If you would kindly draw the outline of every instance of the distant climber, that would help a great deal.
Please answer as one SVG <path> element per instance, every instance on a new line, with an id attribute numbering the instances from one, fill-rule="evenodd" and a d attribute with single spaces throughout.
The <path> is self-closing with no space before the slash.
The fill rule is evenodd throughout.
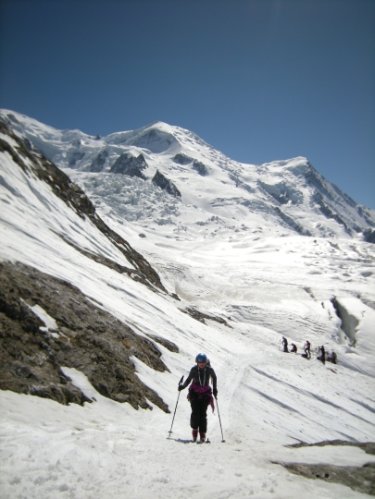
<path id="1" fill-rule="evenodd" d="M 200 352 L 196 357 L 196 365 L 191 368 L 188 378 L 182 384 L 177 387 L 180 392 L 190 384 L 188 398 L 190 402 L 192 411 L 190 420 L 190 424 L 192 429 L 192 437 L 194 442 L 197 441 L 199 431 L 200 442 L 205 442 L 207 429 L 207 409 L 210 404 L 214 410 L 214 404 L 212 394 L 216 400 L 218 392 L 217 389 L 217 377 L 215 371 L 209 364 L 207 356 Z M 212 390 L 210 384 L 210 380 L 212 380 Z"/>
<path id="2" fill-rule="evenodd" d="M 311 345 L 309 341 L 307 340 L 306 340 L 303 348 L 304 350 L 304 354 L 303 352 L 302 357 L 309 359 L 311 358 Z"/>
<path id="3" fill-rule="evenodd" d="M 282 349 L 283 347 L 283 352 L 284 352 L 288 353 L 289 352 L 288 347 L 288 343 L 287 339 L 283 336 L 281 341 Z"/>
<path id="4" fill-rule="evenodd" d="M 337 364 L 337 355 L 334 351 L 330 351 L 332 352 L 328 353 L 327 357 L 327 361 L 331 362 L 335 364 Z"/>
<path id="5" fill-rule="evenodd" d="M 318 350 L 318 354 L 317 359 L 321 361 L 324 365 L 325 364 L 326 356 L 325 349 L 323 345 L 321 346 L 320 346 Z"/>

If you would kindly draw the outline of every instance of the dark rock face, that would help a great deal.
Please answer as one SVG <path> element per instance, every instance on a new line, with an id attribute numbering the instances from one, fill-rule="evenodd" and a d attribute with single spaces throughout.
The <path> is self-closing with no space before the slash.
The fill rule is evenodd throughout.
<path id="1" fill-rule="evenodd" d="M 152 180 L 153 183 L 159 187 L 164 190 L 169 194 L 175 197 L 181 197 L 181 193 L 180 192 L 174 184 L 161 173 L 157 170 Z"/>
<path id="2" fill-rule="evenodd" d="M 375 495 L 375 463 L 371 462 L 360 467 L 356 466 L 340 466 L 325 464 L 284 463 L 276 463 L 282 465 L 292 473 L 308 478 L 317 479 L 338 483 L 365 494 Z M 335 440 L 333 441 L 325 441 L 314 444 L 305 444 L 303 443 L 290 446 L 291 447 L 318 446 L 333 445 L 338 446 L 342 446 L 346 445 L 359 447 L 369 454 L 375 454 L 375 442 L 351 442 Z"/>
<path id="3" fill-rule="evenodd" d="M 92 172 L 99 172 L 103 170 L 105 165 L 105 163 L 109 155 L 107 150 L 103 149 L 96 157 L 90 166 L 89 171 Z"/>
<path id="4" fill-rule="evenodd" d="M 194 159 L 182 153 L 178 153 L 173 157 L 173 161 L 178 164 L 182 165 L 186 165 L 192 162 L 193 160 Z"/>
<path id="5" fill-rule="evenodd" d="M 193 169 L 198 172 L 199 175 L 203 176 L 207 176 L 209 173 L 209 172 L 205 164 L 199 161 L 195 160 L 193 163 Z"/>
<path id="6" fill-rule="evenodd" d="M 149 335 L 151 334 L 147 335 L 154 341 L 155 341 L 163 346 L 167 349 L 172 352 L 177 353 L 179 352 L 179 349 L 176 344 L 166 339 L 156 335 Z"/>
<path id="7" fill-rule="evenodd" d="M 291 463 L 289 464 L 284 464 L 285 468 L 295 474 L 314 479 L 319 479 L 345 485 L 354 490 L 367 494 L 375 495 L 375 463 L 368 463 L 361 467 L 349 466 L 343 466 L 314 464 L 305 464 Z"/>
<path id="8" fill-rule="evenodd" d="M 209 172 L 205 164 L 200 161 L 196 160 L 195 160 L 189 156 L 182 153 L 178 153 L 173 157 L 173 161 L 178 164 L 183 165 L 185 165 L 192 164 L 192 168 L 200 175 L 202 176 L 206 176 L 210 173 Z"/>
<path id="9" fill-rule="evenodd" d="M 205 324 L 206 324 L 206 320 L 211 320 L 221 324 L 223 324 L 228 327 L 231 327 L 225 319 L 221 317 L 212 315 L 205 313 L 201 312 L 195 308 L 189 307 L 185 309 L 181 309 L 182 312 L 186 313 L 195 319 Z"/>
<path id="10" fill-rule="evenodd" d="M 123 153 L 115 162 L 111 168 L 111 173 L 124 174 L 133 177 L 138 177 L 144 180 L 146 179 L 145 175 L 141 172 L 148 167 L 143 155 L 141 154 L 137 157 L 133 156 L 128 153 Z"/>
<path id="11" fill-rule="evenodd" d="M 168 407 L 156 393 L 142 383 L 136 375 L 131 356 L 136 357 L 150 367 L 158 371 L 168 370 L 161 358 L 161 353 L 151 340 L 139 336 L 128 326 L 97 306 L 71 284 L 52 277 L 26 265 L 1 262 L 0 267 L 0 389 L 47 397 L 65 404 L 73 402 L 81 404 L 89 399 L 62 373 L 61 367 L 74 368 L 84 373 L 99 393 L 119 402 L 127 402 L 135 408 L 149 408 L 148 399 L 168 413 Z M 40 307 L 57 323 L 57 329 L 51 332 L 32 309 L 36 305 Z M 178 348 L 169 342 L 169 348 Z"/>

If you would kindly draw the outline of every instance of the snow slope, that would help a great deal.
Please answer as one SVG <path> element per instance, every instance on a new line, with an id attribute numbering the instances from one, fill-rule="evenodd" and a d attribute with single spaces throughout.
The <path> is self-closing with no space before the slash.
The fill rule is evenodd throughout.
<path id="1" fill-rule="evenodd" d="M 284 446 L 302 441 L 311 443 L 324 440 L 373 441 L 375 432 L 374 401 L 375 298 L 374 275 L 374 246 L 354 237 L 306 237 L 274 224 L 271 216 L 265 229 L 260 213 L 253 215 L 262 225 L 255 229 L 235 231 L 242 223 L 240 207 L 234 224 L 211 222 L 203 230 L 189 217 L 198 211 L 183 211 L 185 219 L 176 212 L 173 224 L 161 224 L 139 210 L 139 217 L 127 222 L 104 197 L 97 205 L 106 222 L 147 258 L 158 271 L 166 288 L 180 297 L 179 302 L 90 259 L 56 235 L 63 232 L 79 246 L 129 266 L 120 252 L 87 220 L 83 220 L 57 198 L 49 186 L 23 173 L 6 152 L 0 153 L 0 202 L 1 260 L 21 261 L 73 284 L 140 334 L 156 334 L 176 343 L 181 351 L 175 354 L 160 346 L 163 359 L 171 372 L 157 373 L 134 358 L 139 377 L 168 403 L 172 413 L 166 414 L 159 409 L 134 411 L 129 405 L 116 403 L 95 392 L 81 372 L 65 370 L 75 383 L 97 401 L 91 404 L 62 406 L 50 400 L 0 391 L 0 425 L 2 470 L 0 476 L 1 497 L 54 498 L 248 498 L 358 498 L 367 496 L 331 481 L 310 480 L 291 474 L 275 461 L 361 465 L 375 459 L 355 447 L 289 448 Z M 181 392 L 171 437 L 167 439 L 178 394 L 176 387 L 182 373 L 186 376 L 198 351 L 206 351 L 219 378 L 218 400 L 225 441 L 223 444 L 217 411 L 209 416 L 210 445 L 190 444 L 189 407 L 185 392 Z M 310 340 L 314 349 L 320 344 L 338 353 L 338 365 L 303 359 L 299 354 L 305 338 Z M 161 141 L 127 134 L 110 138 L 115 144 L 132 141 L 133 147 L 161 148 Z M 228 325 L 209 319 L 203 324 L 180 310 L 185 307 L 192 307 L 206 314 L 224 319 Z M 204 198 L 217 197 L 222 172 L 215 175 L 213 183 L 199 185 Z M 300 348 L 297 355 L 282 353 L 279 346 L 283 334 Z M 197 182 L 187 193 L 198 198 Z M 228 195 L 226 183 L 222 183 L 221 199 Z M 177 145 L 164 138 L 167 151 Z M 225 210 L 222 205 L 220 218 L 225 219 Z M 110 173 L 103 172 L 98 183 Z M 342 320 L 336 310 L 339 302 Z"/>

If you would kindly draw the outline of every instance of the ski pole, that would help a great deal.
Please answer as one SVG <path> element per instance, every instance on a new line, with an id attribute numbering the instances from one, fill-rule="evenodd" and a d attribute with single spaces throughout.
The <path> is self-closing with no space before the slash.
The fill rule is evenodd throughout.
<path id="1" fill-rule="evenodd" d="M 172 431 L 172 429 L 175 417 L 178 404 L 180 396 L 181 391 L 178 391 L 178 395 L 176 404 L 172 420 L 171 427 L 168 433 L 169 433 L 168 439 L 169 438 L 170 438 Z M 184 376 L 182 376 L 179 382 L 179 384 L 180 386 L 183 381 Z"/>
<path id="2" fill-rule="evenodd" d="M 221 420 L 220 414 L 218 401 L 216 397 L 215 396 L 217 408 L 219 421 L 221 433 L 222 438 L 222 442 L 225 442 L 223 434 L 223 432 Z"/>

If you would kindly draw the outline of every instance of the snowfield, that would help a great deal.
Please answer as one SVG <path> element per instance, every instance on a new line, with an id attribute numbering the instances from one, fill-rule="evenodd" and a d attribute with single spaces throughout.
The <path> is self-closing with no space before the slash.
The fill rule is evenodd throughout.
<path id="1" fill-rule="evenodd" d="M 361 498 L 370 496 L 328 480 L 312 480 L 289 473 L 279 462 L 315 463 L 357 467 L 375 461 L 375 457 L 354 446 L 287 447 L 300 442 L 313 443 L 329 440 L 364 442 L 375 441 L 375 272 L 374 245 L 349 237 L 302 236 L 273 226 L 266 216 L 264 229 L 234 231 L 228 226 L 201 226 L 188 218 L 190 211 L 184 208 L 183 231 L 174 213 L 173 223 L 162 225 L 143 213 L 129 221 L 121 216 L 124 212 L 104 200 L 94 191 L 89 192 L 106 222 L 144 256 L 158 272 L 167 291 L 178 294 L 180 301 L 153 290 L 85 256 L 58 236 L 62 233 L 76 244 L 126 266 L 125 257 L 88 221 L 80 218 L 37 179 L 26 175 L 2 152 L 0 171 L 0 260 L 20 261 L 71 283 L 102 307 L 143 335 L 154 334 L 176 343 L 181 351 L 174 353 L 158 345 L 169 372 L 156 372 L 134 357 L 137 375 L 169 405 L 169 415 L 155 406 L 152 411 L 133 408 L 101 396 L 80 372 L 64 367 L 64 371 L 94 402 L 65 406 L 46 399 L 0 390 L 0 492 L 3 499 L 116 499 L 121 498 L 150 499 L 269 499 L 308 499 Z M 177 384 L 182 375 L 187 376 L 197 352 L 206 352 L 218 377 L 218 405 L 214 413 L 208 410 L 208 434 L 211 444 L 196 445 L 190 442 L 190 407 L 184 390 L 178 397 Z M 321 345 L 338 355 L 338 365 L 316 361 L 316 348 Z M 141 136 L 136 147 L 158 150 L 171 144 Z M 204 324 L 181 311 L 188 306 L 221 320 L 206 319 Z M 282 353 L 280 343 L 283 335 L 298 346 L 298 354 Z M 39 308 L 34 311 L 56 335 L 55 320 Z M 312 360 L 301 358 L 302 346 L 307 338 L 312 343 Z M 166 207 L 162 193 L 155 209 L 159 213 Z M 112 136 L 113 145 L 131 139 L 127 136 Z M 71 177 L 88 186 L 87 179 L 72 171 Z M 169 432 L 177 402 L 176 414 L 170 438 Z M 316 222 L 312 212 L 309 227 Z"/>

